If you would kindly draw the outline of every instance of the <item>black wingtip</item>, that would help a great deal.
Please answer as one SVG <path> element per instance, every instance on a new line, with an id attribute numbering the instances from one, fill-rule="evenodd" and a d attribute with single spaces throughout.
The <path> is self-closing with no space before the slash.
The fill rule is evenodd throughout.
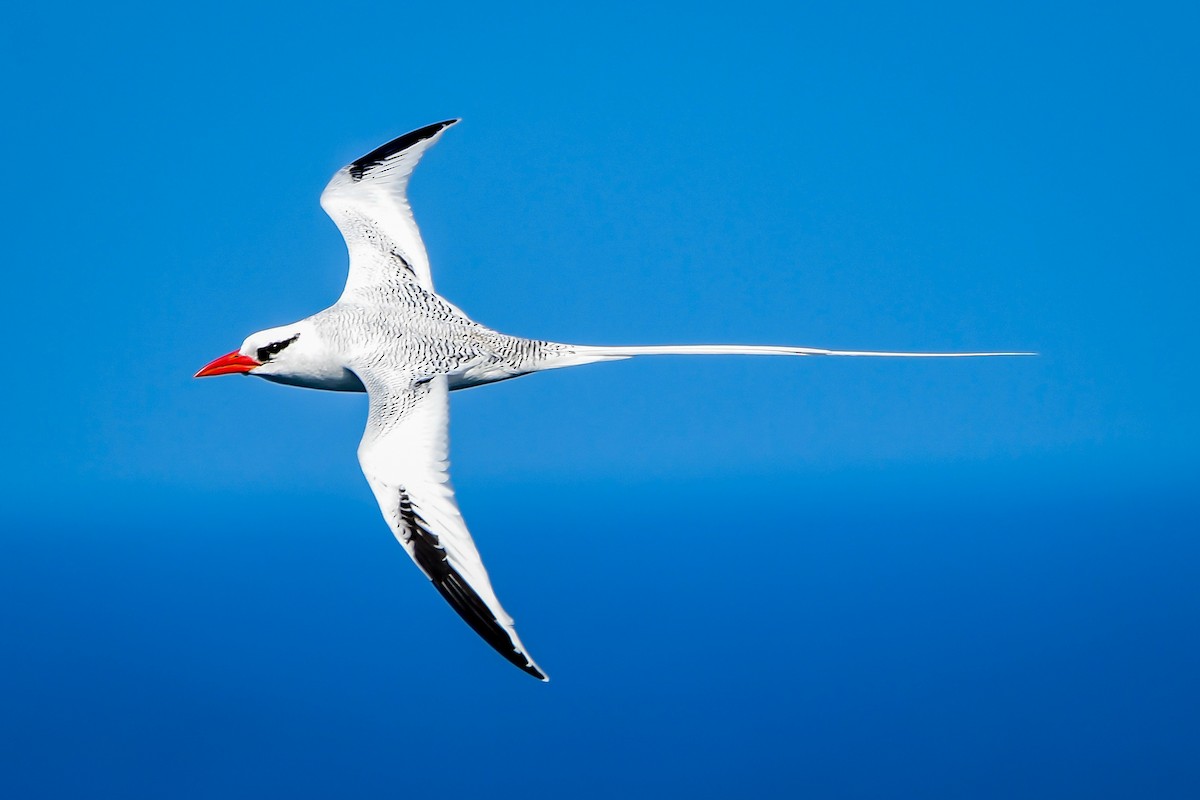
<path id="1" fill-rule="evenodd" d="M 548 682 L 547 678 L 525 653 L 517 650 L 507 631 L 484 601 L 463 577 L 451 565 L 437 535 L 430 530 L 404 490 L 400 491 L 399 511 L 409 537 L 413 559 L 456 613 L 489 645 L 509 662 L 541 681 Z"/>
<path id="2" fill-rule="evenodd" d="M 436 135 L 445 129 L 459 122 L 458 117 L 440 122 L 431 124 L 405 134 L 384 144 L 353 162 L 347 167 L 354 180 L 361 180 L 365 172 L 388 158 Z"/>
<path id="3" fill-rule="evenodd" d="M 515 649 L 507 631 L 502 627 L 480 597 L 444 559 L 438 564 L 431 564 L 425 559 L 421 566 L 429 565 L 427 571 L 435 587 L 447 602 L 478 635 L 499 654 L 512 664 L 533 677 L 545 682 L 549 679 L 525 654 Z"/>

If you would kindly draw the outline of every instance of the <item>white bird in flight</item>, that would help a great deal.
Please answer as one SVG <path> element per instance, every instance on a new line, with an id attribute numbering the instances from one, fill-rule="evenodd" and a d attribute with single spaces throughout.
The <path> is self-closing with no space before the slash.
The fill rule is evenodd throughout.
<path id="1" fill-rule="evenodd" d="M 448 473 L 448 392 L 541 371 L 645 355 L 733 354 L 758 355 L 944 357 L 1027 355 L 1023 353 L 929 353 L 842 351 L 790 346 L 695 345 L 673 346 L 582 346 L 503 335 L 476 322 L 434 291 L 428 258 L 405 194 L 409 177 L 423 154 L 457 118 L 426 126 L 388 142 L 338 171 L 322 193 L 321 203 L 344 237 L 349 253 L 349 274 L 341 297 L 330 307 L 298 322 L 257 332 L 246 338 L 240 348 L 205 365 L 195 377 L 245 373 L 279 383 L 324 390 L 366 392 L 369 398 L 368 423 L 357 452 L 361 468 L 396 539 L 458 614 L 494 649 L 522 670 L 542 680 L 548 680 L 519 639 L 512 620 L 500 604 L 456 502 Z"/>

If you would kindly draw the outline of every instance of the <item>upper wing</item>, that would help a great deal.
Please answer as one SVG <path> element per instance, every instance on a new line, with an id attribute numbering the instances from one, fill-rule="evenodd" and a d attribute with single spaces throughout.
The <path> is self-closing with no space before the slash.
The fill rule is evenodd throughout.
<path id="1" fill-rule="evenodd" d="M 505 612 L 494 593 L 486 571 L 456 503 L 448 474 L 448 389 L 445 375 L 416 385 L 401 376 L 368 374 L 360 375 L 368 391 L 370 403 L 368 423 L 358 453 L 361 467 L 396 538 L 457 613 L 489 644 L 513 664 L 543 681 L 548 679 L 528 655 L 515 630 L 512 618 Z"/>
<path id="2" fill-rule="evenodd" d="M 423 154 L 439 137 L 445 129 L 459 121 L 454 119 L 433 124 L 408 133 L 376 149 L 338 171 L 321 194 L 321 205 L 343 234 L 350 255 L 349 274 L 343 296 L 359 288 L 400 280 L 415 282 L 432 292 L 432 282 L 428 258 L 406 196 L 406 189 L 410 175 Z"/>

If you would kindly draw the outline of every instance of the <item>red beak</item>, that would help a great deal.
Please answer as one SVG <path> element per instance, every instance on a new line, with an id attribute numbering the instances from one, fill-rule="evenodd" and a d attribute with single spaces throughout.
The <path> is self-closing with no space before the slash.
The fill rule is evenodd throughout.
<path id="1" fill-rule="evenodd" d="M 247 373 L 262 364 L 252 357 L 241 355 L 237 350 L 216 359 L 203 367 L 195 374 L 195 378 L 226 374 Z"/>

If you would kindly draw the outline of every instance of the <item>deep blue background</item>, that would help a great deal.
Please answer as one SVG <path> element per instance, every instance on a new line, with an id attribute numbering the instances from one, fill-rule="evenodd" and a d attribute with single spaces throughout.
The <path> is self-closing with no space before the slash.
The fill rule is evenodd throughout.
<path id="1" fill-rule="evenodd" d="M 368 4 L 286 9 L 244 2 L 170 11 L 156 6 L 7 8 L 0 25 L 5 282 L 0 580 L 0 794 L 16 797 L 1120 797 L 1194 797 L 1200 794 L 1200 618 L 1196 371 L 1200 188 L 1197 13 L 1190 4 L 1011 4 L 984 11 L 947 4 L 839 4 L 836 12 L 741 2 L 726 9 Z M 192 381 L 193 371 L 255 330 L 301 318 L 336 298 L 344 276 L 344 245 L 316 202 L 333 170 L 396 134 L 451 115 L 465 118 L 424 161 L 410 191 L 442 292 L 481 321 L 512 333 L 584 343 L 732 341 L 875 349 L 1036 349 L 1037 360 L 647 359 L 545 375 L 454 396 L 455 483 L 500 595 L 552 683 L 538 684 L 490 653 L 430 588 L 388 534 L 354 460 L 365 401 L 236 379 Z"/>

